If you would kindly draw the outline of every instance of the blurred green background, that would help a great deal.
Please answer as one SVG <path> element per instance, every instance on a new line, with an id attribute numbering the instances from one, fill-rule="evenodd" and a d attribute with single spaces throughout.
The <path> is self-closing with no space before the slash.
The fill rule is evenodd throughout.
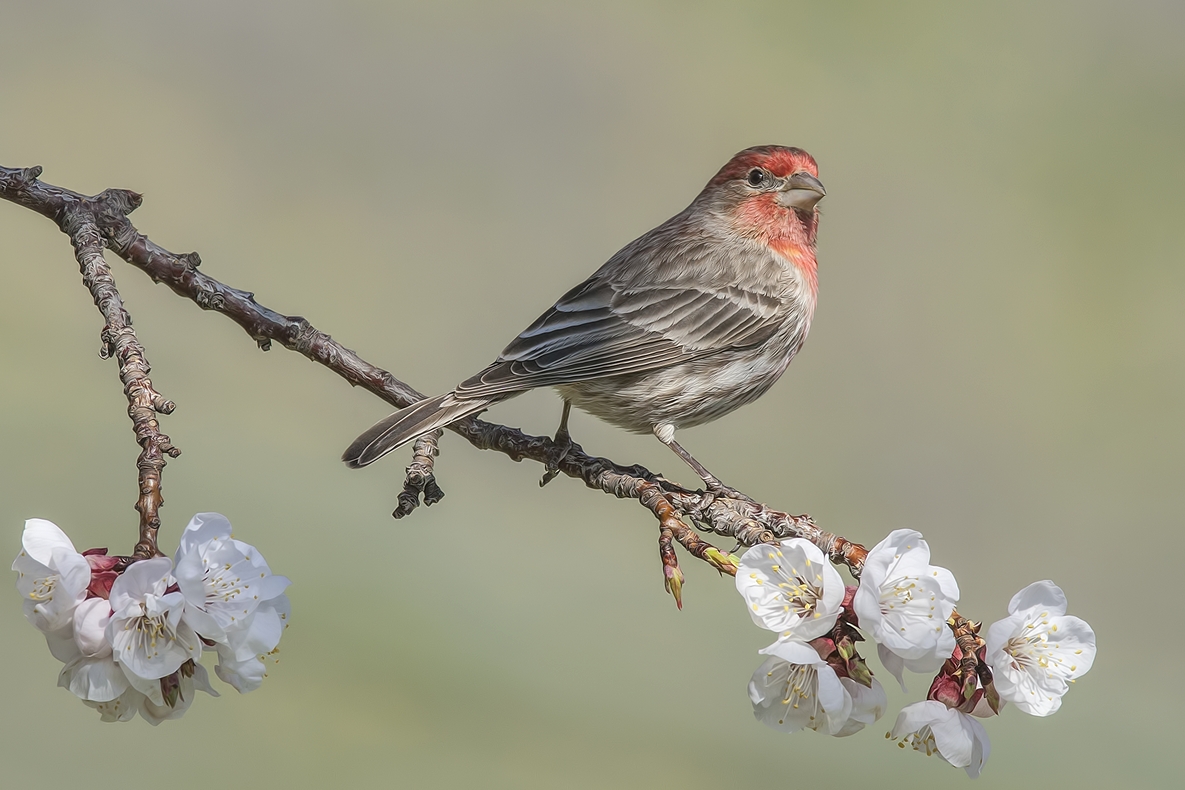
<path id="1" fill-rule="evenodd" d="M 444 390 L 489 361 L 518 330 L 621 246 L 682 208 L 733 152 L 756 143 L 800 145 L 817 157 L 828 192 L 819 236 L 821 295 L 812 337 L 784 380 L 759 403 L 682 438 L 713 471 L 752 494 L 870 546 L 893 528 L 917 527 L 961 583 L 964 613 L 992 622 L 1025 583 L 1052 577 L 1098 633 L 1099 660 L 1050 720 L 1010 711 L 987 723 L 994 750 L 979 786 L 1179 787 L 1180 629 L 1173 612 L 1185 506 L 1185 234 L 1185 7 L 1177 3 L 916 4 L 686 3 L 76 2 L 3 0 L 0 4 L 0 164 L 44 166 L 46 181 L 88 193 L 120 185 L 146 194 L 136 225 L 172 251 L 200 250 L 205 271 L 317 326 L 427 393 Z M 902 694 L 885 720 L 848 740 L 775 733 L 754 722 L 744 689 L 767 635 L 750 624 L 729 581 L 687 559 L 684 611 L 663 592 L 651 516 L 563 479 L 540 491 L 538 465 L 517 465 L 446 437 L 438 469 L 447 500 L 398 524 L 390 519 L 407 453 L 360 473 L 339 464 L 340 449 L 388 408 L 282 348 L 263 355 L 233 323 L 182 300 L 110 256 L 160 390 L 179 405 L 163 426 L 185 453 L 165 470 L 164 548 L 197 510 L 221 510 L 292 584 L 294 619 L 269 682 L 251 696 L 202 697 L 179 723 L 108 725 L 55 684 L 57 667 L 11 593 L 0 596 L 3 785 L 125 787 L 130 780 L 186 788 L 227 780 L 254 786 L 575 788 L 865 785 L 926 788 L 967 781 L 961 772 L 885 742 Z M 100 323 L 62 235 L 41 216 L 1 202 L 0 550 L 15 557 L 25 517 L 52 518 L 81 546 L 128 552 L 135 538 L 134 444 L 114 364 L 98 359 Z M 576 415 L 572 430 L 589 451 L 688 477 L 664 447 Z M 559 400 L 540 391 L 495 408 L 490 417 L 537 433 L 555 429 Z"/>

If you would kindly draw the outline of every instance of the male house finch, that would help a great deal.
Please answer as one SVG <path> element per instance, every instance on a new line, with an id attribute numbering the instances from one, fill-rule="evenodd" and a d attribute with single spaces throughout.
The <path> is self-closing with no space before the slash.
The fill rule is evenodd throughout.
<path id="1" fill-rule="evenodd" d="M 492 364 L 448 393 L 420 401 L 385 418 L 355 439 L 342 458 L 352 468 L 365 466 L 414 438 L 478 412 L 495 403 L 540 386 L 555 386 L 565 401 L 556 443 L 568 445 L 567 419 L 572 404 L 612 424 L 636 433 L 652 432 L 693 468 L 712 492 L 732 493 L 673 439 L 677 428 L 704 424 L 760 397 L 780 377 L 807 337 L 817 299 L 816 237 L 819 200 L 825 196 L 814 159 L 802 149 L 760 145 L 735 154 L 685 210 L 623 248 L 583 283 L 569 291 L 513 341 Z"/>

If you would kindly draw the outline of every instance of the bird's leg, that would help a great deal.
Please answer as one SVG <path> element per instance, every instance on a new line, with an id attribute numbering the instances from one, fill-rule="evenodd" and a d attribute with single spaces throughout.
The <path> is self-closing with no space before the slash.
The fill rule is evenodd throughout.
<path id="1" fill-rule="evenodd" d="M 717 496 L 738 499 L 750 502 L 755 501 L 741 492 L 724 484 L 711 473 L 674 439 L 674 426 L 667 423 L 654 426 L 654 432 L 657 438 L 665 444 L 681 458 L 702 479 L 706 490 L 704 500 L 700 510 L 706 510 Z"/>
<path id="2" fill-rule="evenodd" d="M 559 475 L 559 465 L 567 456 L 574 445 L 568 429 L 568 421 L 571 409 L 571 402 L 565 399 L 560 424 L 556 431 L 553 441 L 556 447 L 556 452 L 553 457 L 548 458 L 544 474 L 540 481 L 540 487 L 544 486 Z"/>

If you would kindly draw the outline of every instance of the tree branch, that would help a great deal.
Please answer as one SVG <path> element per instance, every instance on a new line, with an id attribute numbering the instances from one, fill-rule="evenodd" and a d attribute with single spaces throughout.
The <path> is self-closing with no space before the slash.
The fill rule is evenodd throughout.
<path id="1" fill-rule="evenodd" d="M 13 169 L 0 167 L 0 197 L 49 217 L 67 234 L 70 228 L 87 228 L 87 260 L 101 259 L 101 248 L 94 231 L 121 258 L 202 308 L 224 314 L 245 330 L 266 351 L 274 341 L 335 372 L 354 386 L 363 387 L 394 406 L 403 407 L 422 399 L 423 395 L 387 371 L 369 363 L 299 316 L 287 316 L 257 303 L 252 293 L 233 288 L 199 271 L 198 253 L 177 254 L 160 247 L 138 231 L 126 216 L 142 202 L 138 193 L 110 188 L 93 198 L 39 181 L 42 168 Z M 448 427 L 478 449 L 496 451 L 516 461 L 531 459 L 615 497 L 635 499 L 653 513 L 660 525 L 660 554 L 668 587 L 678 600 L 682 577 L 673 550 L 673 541 L 723 573 L 736 573 L 736 558 L 703 541 L 689 525 L 733 539 L 745 547 L 799 536 L 810 540 L 836 563 L 844 565 L 858 578 L 867 550 L 862 546 L 818 528 L 808 515 L 793 515 L 744 499 L 710 496 L 685 489 L 638 465 L 627 466 L 587 454 L 575 443 L 565 452 L 548 437 L 531 436 L 517 429 L 469 417 Z M 410 514 L 422 494 L 427 505 L 444 496 L 435 482 L 433 464 L 438 451 L 435 434 L 417 440 L 396 517 Z M 147 381 L 142 349 L 136 344 L 134 358 L 144 367 L 139 392 L 159 399 Z M 136 343 L 129 325 L 126 339 Z M 155 492 L 159 506 L 159 469 Z M 124 380 L 131 399 L 133 387 Z"/>

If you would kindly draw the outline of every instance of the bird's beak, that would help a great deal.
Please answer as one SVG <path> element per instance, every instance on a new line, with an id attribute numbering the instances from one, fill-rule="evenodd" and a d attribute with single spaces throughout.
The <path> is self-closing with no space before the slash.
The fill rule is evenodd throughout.
<path id="1" fill-rule="evenodd" d="M 818 179 L 805 171 L 800 171 L 792 174 L 781 191 L 777 194 L 777 201 L 784 207 L 810 211 L 827 193 Z"/>

